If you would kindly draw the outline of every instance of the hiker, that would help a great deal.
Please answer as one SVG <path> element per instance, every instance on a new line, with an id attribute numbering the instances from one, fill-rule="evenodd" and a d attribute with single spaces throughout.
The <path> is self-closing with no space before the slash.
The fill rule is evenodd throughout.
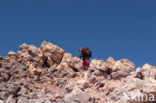
<path id="1" fill-rule="evenodd" d="M 83 48 L 79 48 L 79 52 L 81 52 L 80 58 L 83 60 L 83 67 L 82 68 L 84 71 L 88 69 L 90 62 L 89 64 L 89 59 L 92 55 L 92 52 L 88 49 L 90 48 L 84 47 L 86 48 L 81 49 Z"/>

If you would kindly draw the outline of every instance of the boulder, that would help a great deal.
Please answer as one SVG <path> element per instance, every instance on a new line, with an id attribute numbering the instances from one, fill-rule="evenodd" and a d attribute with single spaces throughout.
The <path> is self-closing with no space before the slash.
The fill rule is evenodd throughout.
<path id="1" fill-rule="evenodd" d="M 115 80 L 119 80 L 124 77 L 126 77 L 130 75 L 130 73 L 123 71 L 118 71 L 116 72 L 112 72 L 111 75 L 111 79 Z"/>
<path id="2" fill-rule="evenodd" d="M 154 66 L 149 65 L 151 64 L 146 63 L 145 66 L 144 64 L 142 68 L 147 69 L 156 69 L 156 67 Z"/>
<path id="3" fill-rule="evenodd" d="M 93 69 L 100 69 L 104 71 L 106 71 L 106 65 L 104 61 L 102 60 L 93 59 L 90 64 L 90 67 L 88 68 Z"/>
<path id="4" fill-rule="evenodd" d="M 79 58 L 76 57 L 72 58 L 69 64 L 69 68 L 70 67 L 78 71 L 81 70 L 82 70 L 82 60 Z"/>
<path id="5" fill-rule="evenodd" d="M 17 54 L 15 52 L 11 51 L 8 53 L 8 56 L 16 56 Z"/>
<path id="6" fill-rule="evenodd" d="M 103 74 L 100 70 L 96 70 L 94 73 L 95 76 L 102 76 Z"/>
<path id="7" fill-rule="evenodd" d="M 110 57 L 105 61 L 106 65 L 107 70 L 108 69 L 112 69 L 114 66 L 116 62 L 112 57 Z"/>
<path id="8" fill-rule="evenodd" d="M 87 81 L 83 83 L 83 88 L 85 89 L 90 87 L 90 85 Z"/>
<path id="9" fill-rule="evenodd" d="M 97 81 L 96 77 L 92 76 L 93 77 L 88 78 L 89 83 L 91 84 L 95 84 L 98 80 Z"/>
<path id="10" fill-rule="evenodd" d="M 135 71 L 135 64 L 134 64 L 130 61 L 126 59 L 122 59 L 118 61 L 117 61 L 113 67 L 113 70 L 111 71 L 115 72 L 120 70 L 127 71 Z"/>
<path id="11" fill-rule="evenodd" d="M 71 54 L 67 53 L 64 53 L 61 63 L 66 62 L 66 63 L 70 63 L 70 62 L 72 59 L 73 58 Z"/>
<path id="12" fill-rule="evenodd" d="M 41 45 L 40 49 L 42 50 L 45 57 L 48 58 L 52 59 L 53 62 L 57 64 L 60 64 L 61 61 L 64 53 L 66 52 L 61 48 L 49 42 L 44 41 Z"/>

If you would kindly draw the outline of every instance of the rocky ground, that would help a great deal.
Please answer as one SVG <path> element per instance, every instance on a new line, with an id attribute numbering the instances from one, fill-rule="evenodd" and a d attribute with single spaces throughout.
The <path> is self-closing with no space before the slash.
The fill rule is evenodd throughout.
<path id="1" fill-rule="evenodd" d="M 156 101 L 156 67 L 146 64 L 141 68 L 137 68 L 137 71 L 135 71 L 135 65 L 130 61 L 126 59 L 117 60 L 117 61 L 110 57 L 106 61 L 93 59 L 89 68 L 87 71 L 82 71 L 82 60 L 76 57 L 72 57 L 72 55 L 66 52 L 61 48 L 51 43 L 44 41 L 39 48 L 35 47 L 34 45 L 30 45 L 24 44 L 20 46 L 20 50 L 16 53 L 12 52 L 13 51 L 9 52 L 7 57 L 0 57 L 0 103 L 155 103 Z"/>

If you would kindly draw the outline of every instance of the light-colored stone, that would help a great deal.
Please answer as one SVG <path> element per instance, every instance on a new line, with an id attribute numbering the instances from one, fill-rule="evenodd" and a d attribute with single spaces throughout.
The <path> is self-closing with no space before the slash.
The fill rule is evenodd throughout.
<path id="1" fill-rule="evenodd" d="M 155 66 L 151 66 L 151 65 L 147 63 L 141 68 L 148 69 L 156 69 L 156 67 Z"/>
<path id="2" fill-rule="evenodd" d="M 72 58 L 69 64 L 69 67 L 73 68 L 77 70 L 81 70 L 82 68 L 82 60 L 79 58 L 76 57 Z"/>
<path id="3" fill-rule="evenodd" d="M 114 72 L 120 70 L 126 70 L 127 72 L 127 70 L 131 71 L 135 71 L 135 64 L 134 64 L 130 61 L 126 59 L 122 59 L 118 61 L 117 61 L 114 66 L 113 69 Z"/>
<path id="4" fill-rule="evenodd" d="M 106 66 L 104 61 L 102 60 L 93 59 L 90 64 L 90 68 L 89 66 L 90 69 L 96 69 L 94 70 L 99 69 L 106 71 Z"/>
<path id="5" fill-rule="evenodd" d="M 17 54 L 15 52 L 11 51 L 8 53 L 8 55 L 10 58 L 11 59 L 17 59 Z"/>
<path id="6" fill-rule="evenodd" d="M 4 103 L 4 101 L 0 100 L 0 103 Z"/>
<path id="7" fill-rule="evenodd" d="M 49 42 L 44 41 L 41 45 L 40 49 L 42 50 L 44 55 L 47 57 L 51 58 L 53 62 L 54 61 L 56 64 L 60 64 L 61 61 L 64 53 L 66 52 L 61 48 Z"/>
<path id="8" fill-rule="evenodd" d="M 106 64 L 106 68 L 111 69 L 113 68 L 116 62 L 112 57 L 109 57 L 105 62 Z"/>

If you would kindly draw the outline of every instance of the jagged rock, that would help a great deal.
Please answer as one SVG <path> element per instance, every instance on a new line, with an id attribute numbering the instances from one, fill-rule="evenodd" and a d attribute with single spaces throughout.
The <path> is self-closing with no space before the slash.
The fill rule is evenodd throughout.
<path id="1" fill-rule="evenodd" d="M 134 64 L 130 61 L 126 59 L 122 59 L 118 61 L 117 61 L 114 66 L 112 71 L 115 72 L 121 70 L 125 71 L 126 70 L 127 71 L 128 69 L 130 73 L 130 71 L 135 71 L 135 64 Z"/>
<path id="2" fill-rule="evenodd" d="M 16 53 L 12 51 L 11 50 L 8 54 L 8 56 L 16 56 Z"/>
<path id="3" fill-rule="evenodd" d="M 129 75 L 131 75 L 127 72 L 122 71 L 119 71 L 111 73 L 112 79 L 116 80 L 120 80 L 121 78 L 126 77 Z"/>
<path id="4" fill-rule="evenodd" d="M 43 52 L 44 56 L 46 56 L 48 59 L 48 57 L 57 64 L 59 64 L 61 62 L 63 55 L 65 52 L 63 49 L 51 43 L 44 41 L 41 46 L 40 48 Z"/>
<path id="5" fill-rule="evenodd" d="M 94 84 L 98 81 L 97 80 L 93 75 L 92 77 L 90 77 L 88 81 L 90 82 L 88 83 Z"/>
<path id="6" fill-rule="evenodd" d="M 29 46 L 25 43 L 23 43 L 23 44 L 19 46 L 20 50 L 28 50 Z"/>
<path id="7" fill-rule="evenodd" d="M 71 54 L 67 53 L 64 53 L 61 63 L 66 62 L 66 63 L 70 63 L 72 58 L 73 58 Z"/>
<path id="8" fill-rule="evenodd" d="M 93 59 L 87 71 L 82 71 L 82 60 L 76 57 L 72 57 L 72 55 L 68 53 L 65 53 L 65 51 L 59 47 L 51 43 L 47 42 L 43 42 L 40 48 L 38 48 L 33 45 L 24 44 L 20 46 L 20 51 L 16 53 L 9 53 L 10 56 L 0 58 L 0 98 L 0 102 L 11 101 L 10 103 L 16 102 L 17 103 L 57 103 L 62 102 L 89 103 L 127 103 L 130 102 L 122 98 L 124 96 L 122 92 L 125 91 L 129 95 L 131 95 L 131 92 L 137 93 L 138 90 L 142 94 L 152 94 L 156 95 L 155 91 L 156 89 L 156 70 L 154 66 L 146 65 L 139 69 L 139 67 L 135 72 L 135 65 L 130 61 L 126 59 L 122 59 L 117 61 L 110 57 L 105 62 L 102 60 Z"/>
<path id="9" fill-rule="evenodd" d="M 144 79 L 144 74 L 143 76 L 142 72 L 137 72 L 136 74 L 136 78 L 143 79 Z"/>
<path id="10" fill-rule="evenodd" d="M 147 63 L 141 68 L 148 69 L 156 69 L 156 67 L 155 66 L 151 66 L 151 65 Z"/>
<path id="11" fill-rule="evenodd" d="M 11 59 L 16 60 L 17 58 L 17 54 L 15 52 L 11 51 L 8 53 L 8 55 L 10 58 Z"/>
<path id="12" fill-rule="evenodd" d="M 90 68 L 99 69 L 106 71 L 106 65 L 104 61 L 102 60 L 93 59 L 90 64 Z"/>
<path id="13" fill-rule="evenodd" d="M 102 76 L 103 74 L 100 70 L 96 70 L 94 73 L 95 76 Z"/>
<path id="14" fill-rule="evenodd" d="M 82 60 L 76 57 L 75 57 L 73 58 L 72 58 L 69 64 L 69 68 L 70 67 L 74 69 L 80 71 L 78 70 L 82 70 Z"/>
<path id="15" fill-rule="evenodd" d="M 105 61 L 106 65 L 107 70 L 108 69 L 112 69 L 114 66 L 116 62 L 112 57 L 110 57 Z"/>

